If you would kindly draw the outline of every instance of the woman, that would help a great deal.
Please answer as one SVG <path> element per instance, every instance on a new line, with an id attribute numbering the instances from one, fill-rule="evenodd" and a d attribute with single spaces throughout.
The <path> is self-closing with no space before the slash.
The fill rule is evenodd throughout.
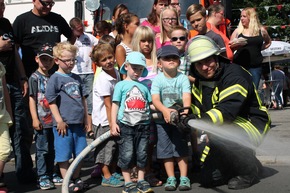
<path id="1" fill-rule="evenodd" d="M 269 35 L 267 31 L 261 24 L 258 17 L 257 13 L 254 8 L 245 8 L 241 13 L 240 21 L 238 27 L 231 36 L 230 41 L 230 45 L 233 50 L 237 50 L 234 56 L 234 62 L 242 66 L 248 70 L 252 74 L 254 85 L 258 88 L 259 83 L 262 73 L 262 63 L 263 57 L 260 51 L 268 48 L 271 44 L 271 40 Z M 236 43 L 237 38 L 243 38 L 246 40 L 246 44 L 242 44 Z"/>

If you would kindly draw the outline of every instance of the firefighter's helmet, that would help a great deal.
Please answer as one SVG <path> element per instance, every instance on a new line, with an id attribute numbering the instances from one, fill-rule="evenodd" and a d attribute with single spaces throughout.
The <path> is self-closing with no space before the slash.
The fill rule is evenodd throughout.
<path id="1" fill-rule="evenodd" d="M 202 35 L 198 35 L 189 40 L 186 47 L 187 57 L 189 57 L 189 61 L 192 63 L 202 60 L 210 56 L 214 55 L 218 55 L 226 50 L 220 48 L 212 39 L 206 36 Z"/>

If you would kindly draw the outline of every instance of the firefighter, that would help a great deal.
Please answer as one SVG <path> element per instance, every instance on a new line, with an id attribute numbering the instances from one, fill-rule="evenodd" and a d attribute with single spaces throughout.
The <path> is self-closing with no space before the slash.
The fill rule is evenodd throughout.
<path id="1" fill-rule="evenodd" d="M 202 152 L 201 159 L 201 185 L 208 187 L 227 184 L 229 189 L 241 189 L 249 187 L 258 181 L 258 173 L 263 167 L 256 157 L 254 149 L 260 145 L 270 127 L 270 119 L 266 107 L 262 106 L 261 101 L 255 88 L 251 76 L 248 72 L 238 65 L 231 63 L 220 55 L 222 51 L 213 40 L 205 36 L 200 35 L 191 39 L 187 45 L 187 50 L 188 58 L 191 63 L 191 70 L 196 80 L 192 87 L 192 101 L 191 108 L 196 117 L 195 121 L 200 119 L 215 126 L 212 128 L 221 128 L 220 135 L 222 136 L 207 132 L 208 141 Z M 243 144 L 238 143 L 234 138 L 222 138 L 223 132 L 230 132 L 236 138 L 242 139 Z M 193 126 L 193 119 L 187 120 L 188 126 Z"/>

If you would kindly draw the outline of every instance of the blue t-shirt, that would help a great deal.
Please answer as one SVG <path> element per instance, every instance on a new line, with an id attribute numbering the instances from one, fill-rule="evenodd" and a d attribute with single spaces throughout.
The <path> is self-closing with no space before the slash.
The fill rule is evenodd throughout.
<path id="1" fill-rule="evenodd" d="M 113 96 L 113 102 L 119 102 L 118 120 L 123 123 L 130 126 L 134 126 L 140 124 L 144 125 L 146 124 L 150 124 L 150 106 L 149 106 L 152 101 L 151 95 L 149 90 L 146 85 L 136 81 L 122 80 L 124 81 L 119 82 L 116 84 Z"/>
<path id="2" fill-rule="evenodd" d="M 82 98 L 87 96 L 85 88 L 79 76 L 73 73 L 69 74 L 63 74 L 56 71 L 51 77 L 48 82 L 45 94 L 48 102 L 50 103 L 56 100 L 56 104 L 58 107 L 61 116 L 64 122 L 68 124 L 82 124 L 84 121 L 84 107 L 82 102 Z M 54 126 L 57 126 L 55 119 L 53 121 Z"/>
<path id="3" fill-rule="evenodd" d="M 168 78 L 164 75 L 163 71 L 162 73 L 160 73 L 154 78 L 151 89 L 151 93 L 152 95 L 157 94 L 159 94 L 161 102 L 162 102 L 164 106 L 169 107 L 170 107 L 175 104 L 183 105 L 182 96 L 183 98 L 183 93 L 191 93 L 191 89 L 189 80 L 187 76 L 180 72 L 178 72 L 176 76 L 173 78 Z"/>

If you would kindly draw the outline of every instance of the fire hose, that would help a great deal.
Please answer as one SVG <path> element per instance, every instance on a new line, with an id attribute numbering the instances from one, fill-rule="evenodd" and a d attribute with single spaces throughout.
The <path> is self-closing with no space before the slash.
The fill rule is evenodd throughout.
<path id="1" fill-rule="evenodd" d="M 107 131 L 107 132 L 103 134 L 99 137 L 97 138 L 82 151 L 74 160 L 71 164 L 67 171 L 66 175 L 63 181 L 62 188 L 62 193 L 69 193 L 69 183 L 72 175 L 79 164 L 87 154 L 89 154 L 93 149 L 106 140 L 111 136 L 110 133 L 110 131 Z"/>

